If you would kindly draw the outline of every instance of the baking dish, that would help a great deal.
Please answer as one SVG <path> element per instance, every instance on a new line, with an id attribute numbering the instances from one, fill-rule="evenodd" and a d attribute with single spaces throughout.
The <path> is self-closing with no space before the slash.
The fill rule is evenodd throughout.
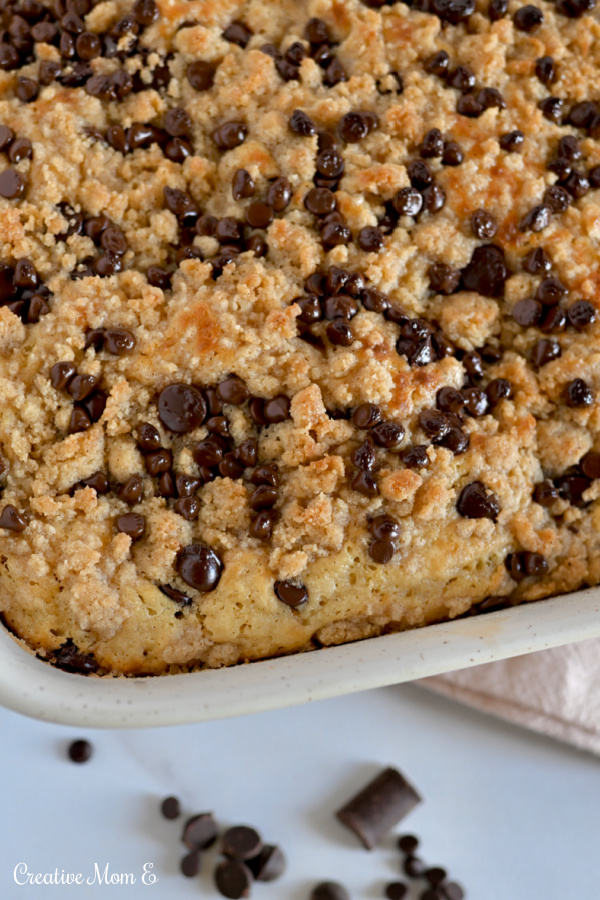
<path id="1" fill-rule="evenodd" d="M 0 629 L 0 704 L 41 720 L 85 727 L 115 728 L 175 725 L 246 714 L 412 680 L 522 654 L 600 635 L 600 588 L 593 588 L 504 610 L 309 652 L 233 667 L 172 676 L 133 678 L 88 678 L 55 669 L 24 650 L 4 629 Z"/>

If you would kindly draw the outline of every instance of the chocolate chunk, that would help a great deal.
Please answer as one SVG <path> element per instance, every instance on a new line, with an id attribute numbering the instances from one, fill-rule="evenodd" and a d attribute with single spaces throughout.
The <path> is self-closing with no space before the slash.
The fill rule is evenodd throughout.
<path id="1" fill-rule="evenodd" d="M 344 886 L 337 882 L 332 882 L 323 882 L 315 886 L 310 896 L 310 900 L 350 900 L 350 895 Z"/>
<path id="2" fill-rule="evenodd" d="M 209 592 L 217 588 L 223 569 L 223 564 L 221 559 L 213 549 L 199 544 L 191 544 L 181 550 L 178 556 L 177 563 L 178 572 L 185 582 L 201 592 Z"/>
<path id="3" fill-rule="evenodd" d="M 246 860 L 246 864 L 253 874 L 256 880 L 265 882 L 269 882 L 277 879 L 284 873 L 286 866 L 286 860 L 284 854 L 278 846 L 272 845 L 265 845 L 257 856 Z"/>
<path id="4" fill-rule="evenodd" d="M 518 129 L 502 134 L 499 142 L 502 149 L 507 152 L 516 152 L 520 151 L 524 142 L 524 134 L 521 130 Z"/>
<path id="5" fill-rule="evenodd" d="M 473 214 L 471 218 L 471 226 L 474 236 L 479 239 L 484 240 L 493 238 L 497 231 L 498 225 L 494 216 L 484 209 L 478 209 Z"/>
<path id="6" fill-rule="evenodd" d="M 58 390 L 61 390 L 66 388 L 71 380 L 76 374 L 76 369 L 73 363 L 69 362 L 58 362 L 53 365 L 50 370 L 50 378 L 52 387 Z"/>
<path id="7" fill-rule="evenodd" d="M 223 854 L 231 859 L 245 861 L 257 856 L 262 849 L 262 840 L 259 834 L 254 828 L 247 826 L 236 826 L 227 829 L 222 838 L 222 850 Z"/>
<path id="8" fill-rule="evenodd" d="M 23 515 L 12 504 L 7 504 L 0 515 L 0 528 L 15 532 L 22 532 L 27 526 L 27 522 Z"/>
<path id="9" fill-rule="evenodd" d="M 203 813 L 194 816 L 187 820 L 185 824 L 182 836 L 182 843 L 191 850 L 204 850 L 211 846 L 216 840 L 218 832 L 216 823 L 211 813 Z"/>
<path id="10" fill-rule="evenodd" d="M 183 875 L 187 877 L 195 877 L 200 872 L 201 866 L 201 856 L 199 851 L 191 851 L 182 858 L 180 864 L 180 869 Z"/>
<path id="11" fill-rule="evenodd" d="M 247 134 L 247 127 L 243 122 L 231 120 L 223 124 L 213 131 L 212 135 L 213 139 L 219 150 L 224 151 L 230 150 L 240 145 L 245 141 Z"/>
<path id="12" fill-rule="evenodd" d="M 518 9 L 515 14 L 513 20 L 516 29 L 522 31 L 529 33 L 540 27 L 544 20 L 544 16 L 541 9 L 535 6 L 528 4 Z"/>
<path id="13" fill-rule="evenodd" d="M 214 80 L 215 71 L 213 65 L 207 62 L 200 60 L 196 60 L 189 65 L 186 71 L 186 75 L 189 83 L 194 90 L 199 91 L 206 91 L 212 87 Z"/>
<path id="14" fill-rule="evenodd" d="M 595 308 L 589 301 L 579 300 L 574 303 L 568 308 L 567 313 L 569 324 L 576 328 L 577 330 L 581 331 L 596 321 L 596 312 Z"/>
<path id="15" fill-rule="evenodd" d="M 252 880 L 252 874 L 248 867 L 241 862 L 230 860 L 225 860 L 217 865 L 214 875 L 216 887 L 221 895 L 232 900 L 249 896 Z"/>
<path id="16" fill-rule="evenodd" d="M 91 759 L 93 752 L 93 747 L 86 739 L 79 739 L 74 741 L 69 745 L 68 752 L 69 757 L 74 763 L 81 764 L 86 762 Z"/>
<path id="17" fill-rule="evenodd" d="M 191 384 L 175 383 L 168 386 L 162 390 L 158 398 L 158 414 L 165 427 L 178 434 L 186 434 L 198 428 L 205 421 L 207 410 L 206 402 L 200 390 Z"/>
<path id="18" fill-rule="evenodd" d="M 545 339 L 541 339 L 532 347 L 531 360 L 533 364 L 537 369 L 557 358 L 561 356 L 561 348 L 557 341 Z"/>
<path id="19" fill-rule="evenodd" d="M 127 534 L 131 537 L 132 541 L 138 540 L 144 535 L 146 527 L 145 517 L 139 514 L 133 513 L 127 513 L 117 517 L 115 524 L 118 532 Z"/>
<path id="20" fill-rule="evenodd" d="M 565 395 L 568 407 L 581 408 L 591 406 L 594 399 L 594 395 L 588 384 L 582 378 L 576 378 L 568 383 L 565 388 Z"/>
<path id="21" fill-rule="evenodd" d="M 488 297 L 500 297 L 504 292 L 504 285 L 508 275 L 508 271 L 505 262 L 504 254 L 501 248 L 493 244 L 489 244 L 475 248 L 471 260 L 463 270 L 462 277 L 463 289 L 476 292 Z"/>
<path id="22" fill-rule="evenodd" d="M 390 767 L 383 771 L 336 813 L 338 819 L 356 834 L 367 849 L 371 849 L 403 818 L 422 800 L 419 794 L 400 772 Z"/>
<path id="23" fill-rule="evenodd" d="M 308 592 L 306 588 L 303 584 L 297 585 L 290 581 L 284 580 L 274 582 L 274 591 L 278 599 L 293 609 L 297 609 L 304 605 L 308 600 Z"/>
<path id="24" fill-rule="evenodd" d="M 500 511 L 500 504 L 498 498 L 492 491 L 488 491 L 483 483 L 479 481 L 475 481 L 465 486 L 462 490 L 457 501 L 456 507 L 459 514 L 464 517 L 471 518 L 489 518 L 495 522 Z"/>
<path id="25" fill-rule="evenodd" d="M 15 170 L 11 168 L 7 168 L 0 172 L 0 196 L 10 200 L 19 199 L 24 195 L 26 186 L 24 178 Z"/>
<path id="26" fill-rule="evenodd" d="M 92 654 L 85 653 L 80 651 L 71 638 L 68 638 L 60 647 L 52 652 L 53 658 L 53 662 L 56 667 L 68 672 L 85 675 L 97 673 L 99 665 Z"/>

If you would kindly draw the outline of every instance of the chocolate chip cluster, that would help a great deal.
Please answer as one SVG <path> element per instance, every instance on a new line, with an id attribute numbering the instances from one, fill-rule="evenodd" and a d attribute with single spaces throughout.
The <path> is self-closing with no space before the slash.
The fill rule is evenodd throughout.
<path id="1" fill-rule="evenodd" d="M 45 285 L 31 260 L 25 257 L 18 260 L 14 266 L 0 261 L 0 306 L 4 306 L 21 319 L 24 324 L 33 324 L 50 311 L 51 292 Z"/>

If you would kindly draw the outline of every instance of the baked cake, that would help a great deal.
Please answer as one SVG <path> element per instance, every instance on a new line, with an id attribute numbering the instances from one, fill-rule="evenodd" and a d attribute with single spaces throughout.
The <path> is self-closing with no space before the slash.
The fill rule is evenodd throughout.
<path id="1" fill-rule="evenodd" d="M 5 625 L 43 658 L 72 672 L 155 674 L 231 664 L 347 641 L 565 592 L 600 581 L 600 322 L 600 28 L 592 0 L 414 0 L 413 5 L 374 0 L 82 0 L 1 0 L 0 85 L 0 372 L 1 386 L 0 609 Z"/>

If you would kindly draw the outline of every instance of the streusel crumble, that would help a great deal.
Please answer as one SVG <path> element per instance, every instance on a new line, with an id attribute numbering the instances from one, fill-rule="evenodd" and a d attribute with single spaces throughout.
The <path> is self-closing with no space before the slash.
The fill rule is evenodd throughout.
<path id="1" fill-rule="evenodd" d="M 600 581 L 600 243 L 600 28 L 592 0 L 414 0 L 412 5 L 375 0 L 0 0 L 0 465 L 0 609 L 4 623 L 42 657 L 70 671 L 137 674 L 218 666 L 350 640 L 576 589 Z"/>

